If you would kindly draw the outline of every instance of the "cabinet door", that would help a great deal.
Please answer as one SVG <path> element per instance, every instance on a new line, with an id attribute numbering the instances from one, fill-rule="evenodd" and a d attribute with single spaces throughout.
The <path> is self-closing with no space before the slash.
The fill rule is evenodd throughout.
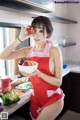
<path id="1" fill-rule="evenodd" d="M 71 101 L 70 102 L 71 91 L 71 87 L 70 74 L 67 75 L 63 77 L 63 81 L 61 87 L 65 95 L 64 102 L 64 111 L 68 109 L 69 109 Z"/>
<path id="2" fill-rule="evenodd" d="M 72 94 L 73 93 L 74 107 L 74 111 L 78 112 L 79 114 L 80 112 L 80 74 L 76 73 L 71 73 L 70 76 L 70 78 L 72 82 L 72 92 L 73 90 Z"/>
<path id="3" fill-rule="evenodd" d="M 30 1 L 34 4 L 36 4 L 46 8 L 47 9 L 51 9 L 53 12 L 54 8 L 54 0 L 28 0 Z"/>
<path id="4" fill-rule="evenodd" d="M 70 73 L 64 77 L 63 78 L 62 86 L 61 87 L 63 90 L 65 94 L 64 105 L 64 110 L 68 110 L 66 109 L 70 110 L 80 113 L 80 74 L 74 73 Z"/>

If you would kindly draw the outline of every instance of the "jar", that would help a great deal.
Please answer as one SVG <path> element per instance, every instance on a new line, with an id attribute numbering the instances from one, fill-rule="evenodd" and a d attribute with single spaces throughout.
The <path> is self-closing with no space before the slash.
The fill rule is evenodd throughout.
<path id="1" fill-rule="evenodd" d="M 10 77 L 6 76 L 2 76 L 1 78 L 0 76 L 0 89 L 2 93 L 10 84 Z"/>

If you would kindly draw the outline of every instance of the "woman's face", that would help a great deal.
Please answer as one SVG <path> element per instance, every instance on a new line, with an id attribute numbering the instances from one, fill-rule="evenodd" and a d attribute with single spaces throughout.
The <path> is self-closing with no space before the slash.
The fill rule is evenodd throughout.
<path id="1" fill-rule="evenodd" d="M 41 24 L 39 25 L 37 25 L 34 27 L 35 31 L 35 35 L 34 33 L 33 38 L 36 44 L 41 44 L 39 43 L 45 42 L 48 35 L 47 34 L 46 28 Z"/>

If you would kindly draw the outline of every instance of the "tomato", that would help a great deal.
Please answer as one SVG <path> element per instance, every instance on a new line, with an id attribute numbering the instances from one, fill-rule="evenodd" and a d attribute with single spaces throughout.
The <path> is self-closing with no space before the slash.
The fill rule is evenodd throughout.
<path id="1" fill-rule="evenodd" d="M 30 27 L 27 28 L 27 31 L 29 35 L 32 34 L 36 33 L 35 32 L 34 28 L 30 26 Z"/>

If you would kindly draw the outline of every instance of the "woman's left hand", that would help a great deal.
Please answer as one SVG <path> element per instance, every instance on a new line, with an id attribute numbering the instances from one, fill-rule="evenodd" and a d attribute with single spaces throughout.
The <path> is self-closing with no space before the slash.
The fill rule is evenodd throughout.
<path id="1" fill-rule="evenodd" d="M 34 72 L 29 74 L 23 71 L 19 71 L 21 70 L 18 71 L 24 76 L 28 78 L 32 76 L 33 76 L 37 75 L 40 76 L 40 71 L 38 69 Z"/>

